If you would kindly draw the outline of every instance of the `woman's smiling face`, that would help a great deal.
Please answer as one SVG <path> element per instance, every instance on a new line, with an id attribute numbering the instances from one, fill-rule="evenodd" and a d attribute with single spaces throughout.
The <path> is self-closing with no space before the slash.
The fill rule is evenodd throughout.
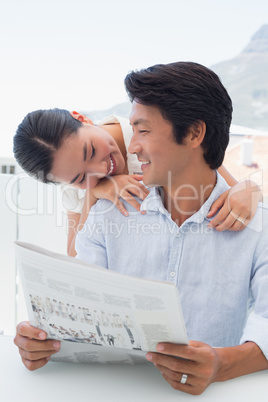
<path id="1" fill-rule="evenodd" d="M 67 184 L 83 189 L 95 187 L 100 179 L 108 175 L 121 174 L 125 166 L 125 161 L 115 140 L 110 134 L 100 127 L 83 123 L 76 133 L 72 134 L 65 139 L 59 149 L 55 152 L 54 157 L 50 180 Z"/>

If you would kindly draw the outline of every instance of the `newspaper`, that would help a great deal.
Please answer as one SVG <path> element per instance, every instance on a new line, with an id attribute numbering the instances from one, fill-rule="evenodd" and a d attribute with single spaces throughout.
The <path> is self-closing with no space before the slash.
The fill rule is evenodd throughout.
<path id="1" fill-rule="evenodd" d="M 172 283 L 148 280 L 124 275 L 66 256 L 54 253 L 28 243 L 15 242 L 15 246 L 20 276 L 25 298 L 30 324 L 47 332 L 49 339 L 56 339 L 61 341 L 61 350 L 50 358 L 55 361 L 140 364 L 148 363 L 145 357 L 147 351 L 156 351 L 156 346 L 160 341 L 184 344 L 188 344 L 188 341 L 177 288 Z"/>

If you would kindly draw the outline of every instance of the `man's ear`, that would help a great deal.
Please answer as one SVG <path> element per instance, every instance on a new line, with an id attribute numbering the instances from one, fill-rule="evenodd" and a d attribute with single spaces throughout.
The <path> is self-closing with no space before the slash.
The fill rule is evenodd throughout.
<path id="1" fill-rule="evenodd" d="M 187 138 L 192 149 L 197 148 L 203 142 L 206 132 L 206 125 L 204 121 L 200 120 L 197 121 L 189 127 Z"/>
<path id="2" fill-rule="evenodd" d="M 75 111 L 71 111 L 70 113 L 72 116 L 73 117 L 83 123 L 89 124 L 93 125 L 94 124 L 93 121 L 86 116 Z"/>

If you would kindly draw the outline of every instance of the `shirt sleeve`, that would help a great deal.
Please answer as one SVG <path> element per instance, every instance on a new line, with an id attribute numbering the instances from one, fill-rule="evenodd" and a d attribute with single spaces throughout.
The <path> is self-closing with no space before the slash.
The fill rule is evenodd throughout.
<path id="1" fill-rule="evenodd" d="M 81 214 L 83 209 L 85 193 L 87 191 L 80 189 L 76 188 L 69 185 L 61 185 L 62 201 L 62 205 L 65 210 L 75 213 L 77 213 Z"/>
<path id="2" fill-rule="evenodd" d="M 104 222 L 101 216 L 95 215 L 96 208 L 95 209 L 95 204 L 91 209 L 83 228 L 77 234 L 76 238 L 75 247 L 77 254 L 75 258 L 82 260 L 91 264 L 94 264 L 108 269 L 108 264 L 106 247 Z"/>
<path id="3" fill-rule="evenodd" d="M 260 252 L 254 266 L 253 275 L 251 279 L 251 290 L 254 301 L 255 301 L 254 310 L 248 317 L 240 343 L 240 344 L 251 341 L 257 344 L 268 361 L 268 248 L 266 245 L 261 253 Z"/>

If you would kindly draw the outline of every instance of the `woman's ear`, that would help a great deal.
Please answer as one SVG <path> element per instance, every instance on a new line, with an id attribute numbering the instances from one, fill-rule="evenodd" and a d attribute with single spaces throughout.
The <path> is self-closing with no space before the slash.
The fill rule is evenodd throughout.
<path id="1" fill-rule="evenodd" d="M 198 147 L 203 142 L 206 132 L 206 125 L 204 121 L 200 120 L 197 121 L 189 127 L 187 138 L 193 149 Z"/>
<path id="2" fill-rule="evenodd" d="M 71 111 L 70 113 L 72 116 L 73 117 L 83 123 L 89 124 L 93 125 L 94 124 L 93 121 L 86 116 L 75 111 Z"/>

